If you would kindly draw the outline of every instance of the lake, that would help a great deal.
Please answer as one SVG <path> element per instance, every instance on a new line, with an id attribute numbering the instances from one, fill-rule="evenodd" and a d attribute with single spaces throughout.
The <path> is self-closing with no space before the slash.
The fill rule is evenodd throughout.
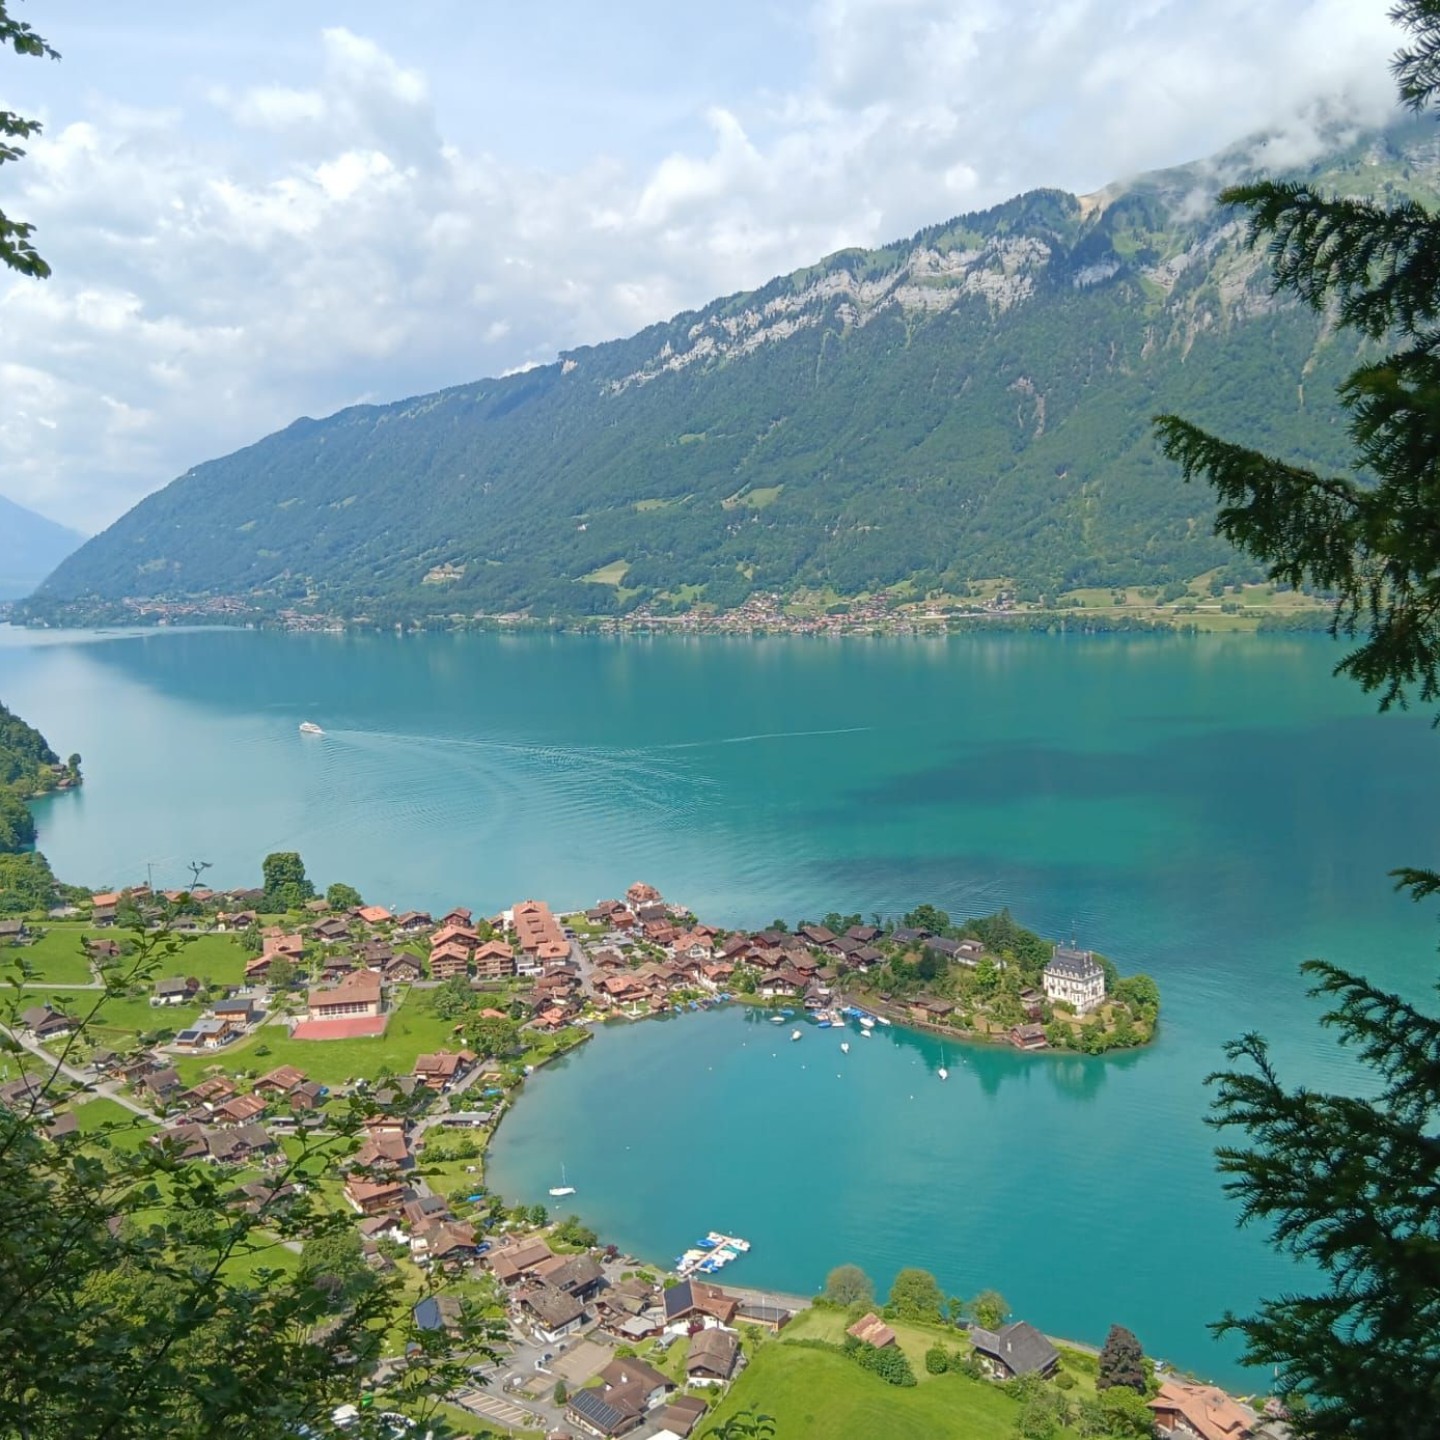
<path id="1" fill-rule="evenodd" d="M 535 1079 L 497 1140 L 491 1177 L 505 1193 L 540 1200 L 565 1162 L 579 1213 L 623 1246 L 662 1261 L 713 1227 L 754 1241 L 734 1281 L 812 1291 L 834 1263 L 857 1261 L 883 1286 L 902 1264 L 925 1265 L 955 1294 L 993 1285 L 1041 1328 L 1098 1342 L 1111 1320 L 1133 1327 L 1150 1351 L 1234 1382 L 1233 1350 L 1209 1339 L 1206 1322 L 1296 1278 L 1255 1236 L 1238 1233 L 1213 1171 L 1204 1084 L 1227 1038 L 1252 1027 L 1270 1036 L 1287 1076 L 1340 1084 L 1349 1074 L 1295 975 L 1300 960 L 1323 954 L 1416 994 L 1435 976 L 1434 915 L 1392 895 L 1387 869 L 1431 862 L 1440 787 L 1440 744 L 1424 714 L 1375 716 L 1371 701 L 1328 673 L 1339 652 L 1321 637 L 957 637 L 946 640 L 663 639 L 520 636 L 339 637 L 200 631 L 107 636 L 0 633 L 0 698 L 85 762 L 84 790 L 40 803 L 41 844 L 62 877 L 97 885 L 186 883 L 192 858 L 214 885 L 256 884 L 266 851 L 298 848 L 318 884 L 349 880 L 372 901 L 398 907 L 496 909 L 530 895 L 579 906 L 645 879 L 715 923 L 755 925 L 840 911 L 897 913 L 924 899 L 960 915 L 1010 906 L 1023 924 L 1091 946 L 1160 981 L 1166 1006 L 1159 1044 L 1141 1055 L 1095 1061 L 966 1049 L 942 1085 L 938 1041 L 898 1031 L 840 1051 L 816 1032 L 781 1050 L 773 1028 L 733 1010 L 604 1031 L 579 1055 Z M 296 731 L 306 718 L 325 727 L 319 740 Z"/>

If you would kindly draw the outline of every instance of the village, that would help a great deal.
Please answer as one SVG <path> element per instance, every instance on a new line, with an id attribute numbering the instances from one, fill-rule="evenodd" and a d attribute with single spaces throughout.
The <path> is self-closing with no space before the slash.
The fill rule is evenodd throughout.
<path id="1" fill-rule="evenodd" d="M 530 1072 L 585 1042 L 594 1026 L 744 1002 L 785 1024 L 909 1025 L 1038 1049 L 1090 1027 L 1143 1020 L 1145 1007 L 1106 993 L 1113 968 L 1076 946 L 1053 945 L 1043 967 L 991 952 L 981 939 L 941 933 L 949 918 L 926 908 L 919 924 L 814 923 L 725 932 L 641 883 L 573 914 L 531 898 L 485 918 L 459 906 L 440 916 L 313 897 L 280 914 L 265 890 L 100 893 L 38 921 L 0 921 L 0 963 L 11 958 L 24 973 L 23 1004 L 9 1022 L 24 1059 L 58 1068 L 71 1094 L 58 1100 L 33 1062 L 0 1086 L 0 1105 L 41 1104 L 54 1142 L 79 1144 L 99 1128 L 126 1126 L 183 1160 L 213 1166 L 227 1177 L 231 1204 L 269 1223 L 300 1197 L 350 1218 L 357 1264 L 402 1277 L 415 1294 L 414 1325 L 443 1333 L 475 1306 L 503 1329 L 499 1360 L 450 1397 L 456 1412 L 494 1429 L 551 1436 L 689 1436 L 721 1402 L 765 1338 L 831 1324 L 806 1298 L 724 1286 L 713 1279 L 722 1264 L 744 1259 L 746 1241 L 712 1234 L 669 1272 L 606 1246 L 578 1220 L 507 1203 L 484 1186 L 484 1149 Z M 1019 1320 L 997 1332 L 970 1327 L 969 1351 L 998 1379 L 1055 1373 L 1060 1352 L 1034 1328 Z M 1223 1440 L 1185 1417 L 1214 1410 L 1216 1392 L 1167 1381 L 1169 1432 Z M 865 1313 L 846 1329 L 851 1341 L 880 1349 L 901 1343 L 879 1314 Z M 142 936 L 163 936 L 158 965 L 140 981 L 125 966 Z M 975 999 L 975 976 L 999 976 L 990 1002 Z M 90 997 L 97 1011 L 78 1039 L 73 1033 Z M 1224 1431 L 1225 1440 L 1246 1440 L 1250 1423 Z"/>

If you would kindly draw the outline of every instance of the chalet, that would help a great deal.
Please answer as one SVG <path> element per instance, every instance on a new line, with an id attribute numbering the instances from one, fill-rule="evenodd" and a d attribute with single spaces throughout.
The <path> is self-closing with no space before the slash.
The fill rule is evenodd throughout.
<path id="1" fill-rule="evenodd" d="M 823 926 L 817 925 L 804 925 L 798 929 L 797 934 L 805 943 L 816 948 L 824 948 L 833 944 L 837 938 L 834 932 Z"/>
<path id="2" fill-rule="evenodd" d="M 354 1164 L 361 1168 L 390 1170 L 407 1168 L 414 1163 L 408 1142 L 403 1132 L 386 1128 L 371 1127 L 367 1129 L 366 1136 L 353 1158 Z"/>
<path id="3" fill-rule="evenodd" d="M 191 1106 L 202 1105 L 208 1111 L 230 1099 L 238 1093 L 237 1084 L 227 1076 L 214 1075 L 207 1078 L 184 1092 L 178 1097 L 181 1103 Z"/>
<path id="4" fill-rule="evenodd" d="M 198 1124 L 180 1124 L 158 1131 L 150 1137 L 149 1143 L 177 1160 L 211 1159 L 210 1149 L 206 1141 L 204 1127 Z"/>
<path id="5" fill-rule="evenodd" d="M 20 1018 L 23 1024 L 37 1040 L 45 1041 L 67 1034 L 75 1028 L 77 1023 L 73 1018 L 58 1011 L 47 1004 L 28 1008 L 21 1013 Z"/>
<path id="6" fill-rule="evenodd" d="M 304 908 L 307 913 L 324 915 L 330 911 L 329 901 L 322 896 L 305 902 Z"/>
<path id="7" fill-rule="evenodd" d="M 325 957 L 321 972 L 321 978 L 324 983 L 334 984 L 357 969 L 355 958 L 349 954 L 335 954 Z"/>
<path id="8" fill-rule="evenodd" d="M 255 1081 L 253 1088 L 256 1094 L 270 1094 L 278 1096 L 287 1096 L 306 1081 L 306 1075 L 294 1066 L 282 1065 L 262 1076 Z"/>
<path id="9" fill-rule="evenodd" d="M 924 928 L 907 926 L 895 929 L 890 935 L 890 939 L 897 945 L 908 946 L 920 944 L 933 938 L 931 932 Z"/>
<path id="10" fill-rule="evenodd" d="M 454 1219 L 444 1198 L 431 1194 L 414 1196 L 403 1203 L 400 1213 L 401 1224 L 413 1232 L 441 1220 Z"/>
<path id="11" fill-rule="evenodd" d="M 381 906 L 362 906 L 355 912 L 358 918 L 366 925 L 372 927 L 385 924 L 394 919 L 392 912 Z"/>
<path id="12" fill-rule="evenodd" d="M 709 937 L 693 931 L 676 935 L 671 945 L 672 953 L 678 958 L 705 960 L 712 958 L 714 951 L 713 944 Z"/>
<path id="13" fill-rule="evenodd" d="M 393 927 L 396 934 L 407 935 L 416 935 L 432 928 L 434 922 L 429 914 L 425 912 L 409 911 L 398 916 Z"/>
<path id="14" fill-rule="evenodd" d="M 660 1436 L 671 1435 L 685 1440 L 694 1432 L 700 1421 L 706 1415 L 708 1407 L 702 1398 L 690 1396 L 682 1396 L 674 1398 L 657 1418 L 661 1427 Z"/>
<path id="15" fill-rule="evenodd" d="M 308 996 L 308 1017 L 312 1021 L 364 1016 L 371 1017 L 380 1015 L 382 1010 L 381 977 L 373 971 L 362 970 L 349 975 L 335 987 L 311 990 Z"/>
<path id="16" fill-rule="evenodd" d="M 123 897 L 123 892 L 104 892 L 93 894 L 91 898 L 93 907 L 113 909 L 118 906 Z"/>
<path id="17" fill-rule="evenodd" d="M 265 935 L 262 942 L 264 956 L 272 958 L 282 957 L 293 962 L 303 957 L 305 943 L 304 937 L 298 934 L 276 933 Z"/>
<path id="18" fill-rule="evenodd" d="M 346 942 L 350 937 L 349 927 L 345 922 L 337 917 L 330 917 L 316 924 L 312 929 L 312 935 L 323 944 L 334 944 Z"/>
<path id="19" fill-rule="evenodd" d="M 115 907 L 96 905 L 92 910 L 90 918 L 92 925 L 99 927 L 107 927 L 114 926 L 117 922 L 117 911 Z"/>
<path id="20" fill-rule="evenodd" d="M 543 901 L 528 900 L 515 905 L 508 918 L 508 924 L 515 932 L 520 949 L 530 961 L 542 964 L 547 960 L 565 958 L 570 954 L 570 943 L 565 937 L 549 908 Z"/>
<path id="21" fill-rule="evenodd" d="M 462 1301 L 458 1296 L 442 1295 L 426 1297 L 416 1304 L 411 1314 L 417 1329 L 433 1331 L 451 1331 L 459 1326 L 462 1314 Z"/>
<path id="22" fill-rule="evenodd" d="M 881 938 L 883 933 L 878 927 L 871 925 L 858 925 L 847 928 L 846 937 L 865 945 L 871 945 Z"/>
<path id="23" fill-rule="evenodd" d="M 503 979 L 516 974 L 516 961 L 510 946 L 498 940 L 492 940 L 481 945 L 474 951 L 473 958 L 476 978 L 484 980 Z"/>
<path id="24" fill-rule="evenodd" d="M 886 1348 L 896 1344 L 895 1332 L 874 1313 L 869 1312 L 849 1326 L 846 1333 L 863 1343 L 878 1349 Z"/>
<path id="25" fill-rule="evenodd" d="M 643 1423 L 645 1413 L 636 1400 L 622 1393 L 617 1393 L 608 1399 L 598 1388 L 581 1388 L 569 1393 L 565 1412 L 566 1420 L 586 1434 L 608 1440 L 612 1437 L 622 1436 L 636 1429 Z"/>
<path id="26" fill-rule="evenodd" d="M 291 1105 L 297 1109 L 307 1111 L 317 1110 L 323 1103 L 329 1092 L 327 1087 L 315 1081 L 307 1080 L 292 1091 L 288 1097 Z"/>
<path id="27" fill-rule="evenodd" d="M 1016 1321 L 994 1332 L 975 1326 L 971 1327 L 970 1336 L 976 1357 L 993 1379 L 1008 1380 L 1024 1374 L 1051 1375 L 1059 1367 L 1059 1355 L 1052 1343 L 1028 1322 Z"/>
<path id="28" fill-rule="evenodd" d="M 1052 957 L 1042 973 L 1045 996 L 1052 1002 L 1067 1002 L 1077 1014 L 1084 1014 L 1103 1003 L 1105 996 L 1105 973 L 1091 952 L 1055 945 Z"/>
<path id="29" fill-rule="evenodd" d="M 380 939 L 371 939 L 365 941 L 358 946 L 356 954 L 364 967 L 375 969 L 383 969 L 384 965 L 395 957 L 396 952 L 388 940 Z"/>
<path id="30" fill-rule="evenodd" d="M 734 1333 L 724 1328 L 712 1327 L 701 1331 L 692 1338 L 686 1360 L 686 1379 L 690 1385 L 709 1386 L 726 1383 L 735 1372 L 740 1353 L 738 1339 Z"/>
<path id="31" fill-rule="evenodd" d="M 586 1318 L 583 1304 L 574 1297 L 544 1285 L 528 1288 L 517 1295 L 518 1308 L 529 1316 L 532 1329 L 537 1338 L 547 1344 L 554 1344 L 581 1328 Z"/>
<path id="32" fill-rule="evenodd" d="M 737 1312 L 739 1323 L 752 1324 L 776 1334 L 788 1324 L 793 1317 L 793 1312 L 778 1306 L 757 1302 L 742 1301 Z"/>
<path id="33" fill-rule="evenodd" d="M 173 1068 L 168 1067 L 143 1073 L 138 1078 L 138 1085 L 150 1094 L 154 1099 L 163 1103 L 178 1094 L 184 1088 L 179 1073 Z"/>
<path id="34" fill-rule="evenodd" d="M 216 1107 L 214 1113 L 217 1120 L 225 1124 L 244 1125 L 254 1120 L 266 1110 L 265 1098 L 252 1094 L 235 1096 Z"/>
<path id="35" fill-rule="evenodd" d="M 265 1180 L 255 1180 L 239 1186 L 231 1198 L 239 1202 L 242 1209 L 253 1215 L 265 1212 L 273 1213 L 283 1209 L 296 1200 L 302 1192 L 299 1186 L 289 1183 L 277 1183 Z"/>
<path id="36" fill-rule="evenodd" d="M 25 943 L 29 938 L 30 933 L 24 921 L 20 919 L 0 919 L 0 945 L 6 945 L 13 946 Z"/>
<path id="37" fill-rule="evenodd" d="M 396 1181 L 375 1181 L 352 1175 L 345 1181 L 343 1192 L 345 1199 L 358 1213 L 368 1216 L 398 1211 L 404 1199 L 404 1187 Z"/>
<path id="38" fill-rule="evenodd" d="M 1163 1437 L 1174 1437 L 1178 1440 L 1249 1440 L 1255 1433 L 1257 1417 L 1227 1394 L 1215 1387 L 1168 1378 L 1161 1385 L 1158 1395 L 1147 1403 L 1154 1415 L 1156 1431 Z"/>
<path id="39" fill-rule="evenodd" d="M 468 951 L 477 948 L 481 942 L 478 933 L 467 924 L 445 923 L 431 937 L 432 948 L 450 944 L 463 945 Z"/>
<path id="40" fill-rule="evenodd" d="M 394 956 L 383 965 L 382 976 L 387 984 L 413 984 L 421 978 L 423 972 L 421 964 L 417 957 L 404 953 Z"/>
<path id="41" fill-rule="evenodd" d="M 229 913 L 221 912 L 216 915 L 216 929 L 222 933 L 243 931 L 258 925 L 259 915 L 252 909 Z"/>
<path id="42" fill-rule="evenodd" d="M 249 1164 L 257 1157 L 275 1152 L 275 1142 L 262 1125 L 248 1124 L 232 1128 L 208 1130 L 203 1134 L 209 1158 L 216 1164 Z"/>
<path id="43" fill-rule="evenodd" d="M 229 1019 L 218 1017 L 205 1017 L 178 1032 L 173 1043 L 176 1049 L 194 1051 L 218 1049 L 234 1040 L 239 1030 Z"/>
<path id="44" fill-rule="evenodd" d="M 670 1392 L 677 1388 L 676 1383 L 662 1372 L 637 1357 L 614 1359 L 597 1372 L 602 1396 L 607 1398 L 619 1391 L 635 1391 L 643 1408 L 647 1410 L 664 1401 Z"/>
<path id="45" fill-rule="evenodd" d="M 48 1113 L 49 1107 L 45 1083 L 35 1077 L 22 1076 L 0 1086 L 0 1105 L 12 1111 L 23 1112 L 33 1111 Z"/>
<path id="46" fill-rule="evenodd" d="M 259 1021 L 263 1013 L 258 1009 L 254 996 L 238 995 L 214 1003 L 211 1007 L 211 1011 L 216 1018 L 228 1020 L 239 1029 Z"/>
<path id="47" fill-rule="evenodd" d="M 667 920 L 645 921 L 641 928 L 641 933 L 646 941 L 661 946 L 671 946 L 681 933 L 678 928 Z"/>
<path id="48" fill-rule="evenodd" d="M 281 957 L 271 954 L 262 954 L 247 961 L 244 971 L 244 977 L 247 982 L 253 982 L 267 980 L 272 963 Z"/>
<path id="49" fill-rule="evenodd" d="M 432 948 L 429 958 L 429 968 L 432 979 L 441 981 L 468 975 L 472 953 L 469 947 L 457 941 L 451 940 Z"/>
<path id="50" fill-rule="evenodd" d="M 1012 1027 L 1009 1034 L 1010 1043 L 1019 1049 L 1026 1051 L 1037 1051 L 1048 1047 L 1048 1040 L 1043 1026 L 1038 1023 L 1029 1023 Z"/>
<path id="51" fill-rule="evenodd" d="M 468 927 L 472 924 L 473 914 L 469 909 L 462 907 L 455 907 L 442 917 L 439 923 L 442 927 L 449 925 Z"/>
<path id="52" fill-rule="evenodd" d="M 550 1257 L 553 1253 L 543 1240 L 513 1241 L 505 1246 L 498 1246 L 487 1255 L 486 1262 L 501 1284 L 513 1285 L 531 1271 L 535 1265 Z"/>
<path id="53" fill-rule="evenodd" d="M 662 895 L 656 887 L 644 882 L 636 882 L 629 886 L 626 895 L 627 903 L 633 908 L 646 904 L 662 903 Z"/>
<path id="54" fill-rule="evenodd" d="M 415 1231 L 411 1239 L 411 1257 L 419 1264 L 437 1264 L 446 1265 L 463 1263 L 473 1259 L 476 1247 L 476 1233 L 473 1226 L 453 1219 L 443 1219 L 431 1223 Z"/>
<path id="55" fill-rule="evenodd" d="M 911 1017 L 916 1021 L 933 1024 L 943 1023 L 957 1009 L 954 1003 L 933 998 L 923 998 L 912 1002 L 909 1006 Z"/>
<path id="56" fill-rule="evenodd" d="M 556 1256 L 554 1266 L 544 1260 L 535 1267 L 535 1274 L 551 1287 L 572 1295 L 583 1302 L 589 1302 L 605 1285 L 604 1273 L 599 1263 L 590 1255 L 580 1254 L 569 1256 Z"/>
<path id="57" fill-rule="evenodd" d="M 92 938 L 84 940 L 84 947 L 92 959 L 105 960 L 118 958 L 122 952 L 119 942 L 108 938 Z"/>
<path id="58" fill-rule="evenodd" d="M 739 1308 L 739 1301 L 718 1288 L 696 1280 L 686 1279 L 664 1291 L 663 1302 L 667 1329 L 684 1326 L 685 1322 L 697 1319 L 707 1326 L 712 1324 L 731 1325 Z"/>
<path id="59" fill-rule="evenodd" d="M 765 998 L 772 998 L 782 996 L 795 996 L 802 993 L 807 983 L 805 977 L 795 969 L 788 968 L 763 974 L 758 981 L 758 993 Z"/>
<path id="60" fill-rule="evenodd" d="M 735 967 L 727 962 L 721 961 L 702 965 L 696 982 L 708 991 L 717 992 L 726 990 L 733 978 Z"/>
<path id="61" fill-rule="evenodd" d="M 668 907 L 660 903 L 651 903 L 632 907 L 633 913 L 642 924 L 654 921 L 667 919 L 669 915 Z"/>
<path id="62" fill-rule="evenodd" d="M 463 1077 L 473 1068 L 477 1057 L 469 1051 L 454 1052 L 441 1051 L 417 1056 L 412 1074 L 430 1090 L 438 1093 L 446 1090 Z"/>

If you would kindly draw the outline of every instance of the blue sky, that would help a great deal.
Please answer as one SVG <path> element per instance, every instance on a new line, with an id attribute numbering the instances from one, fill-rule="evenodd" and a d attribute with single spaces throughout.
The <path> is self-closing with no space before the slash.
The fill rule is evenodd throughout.
<path id="1" fill-rule="evenodd" d="M 1042 184 L 1084 192 L 1141 170 L 1200 157 L 1260 128 L 1277 132 L 1276 156 L 1303 156 L 1320 113 L 1375 124 L 1389 112 L 1388 56 L 1398 40 L 1376 0 L 935 0 L 848 0 L 498 4 L 494 0 L 198 5 L 193 1 L 19 0 L 15 7 L 63 53 L 59 65 L 0 56 L 0 105 L 43 118 L 47 130 L 23 161 L 0 169 L 0 208 L 33 222 L 56 276 L 43 284 L 0 276 L 0 492 L 68 524 L 93 531 L 196 462 L 241 446 L 301 415 L 410 394 L 553 358 L 560 349 L 606 339 L 852 245 L 876 244 Z"/>

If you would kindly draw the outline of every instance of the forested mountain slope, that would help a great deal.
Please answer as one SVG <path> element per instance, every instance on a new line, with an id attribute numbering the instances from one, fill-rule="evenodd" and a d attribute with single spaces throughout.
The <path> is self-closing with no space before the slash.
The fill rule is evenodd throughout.
<path id="1" fill-rule="evenodd" d="M 543 369 L 295 424 L 240 452 L 199 466 L 143 502 L 63 564 L 31 604 L 32 615 L 66 614 L 67 602 L 225 594 L 276 607 L 305 603 L 347 614 L 499 613 L 590 614 L 703 600 L 730 607 L 752 591 L 826 586 L 853 595 L 904 581 L 961 595 L 975 579 L 1005 577 L 1032 591 L 1189 578 L 1231 557 L 1210 532 L 1211 495 L 1183 485 L 1151 441 L 1150 417 L 1167 409 L 1307 462 L 1339 463 L 1345 452 L 1333 384 L 1354 362 L 1353 341 L 1334 335 L 1324 318 L 1273 299 L 1264 258 L 1248 251 L 1237 223 L 1212 205 L 1216 187 L 1253 170 L 1257 153 L 1240 148 L 1214 161 L 1143 177 L 1088 198 L 1041 190 L 874 251 L 850 251 L 619 341 L 575 351 Z M 1440 152 L 1433 126 L 1413 123 L 1353 139 L 1304 173 L 1344 193 L 1436 193 Z"/>
<path id="2" fill-rule="evenodd" d="M 0 494 L 0 600 L 27 595 L 67 556 L 83 543 L 83 536 L 11 501 Z"/>

